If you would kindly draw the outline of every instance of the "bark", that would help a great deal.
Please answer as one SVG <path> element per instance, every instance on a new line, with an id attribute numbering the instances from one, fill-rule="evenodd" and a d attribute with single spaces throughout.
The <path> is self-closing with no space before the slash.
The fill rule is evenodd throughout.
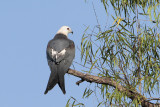
<path id="1" fill-rule="evenodd" d="M 81 82 L 85 81 L 90 82 L 94 82 L 99 84 L 103 84 L 111 86 L 115 88 L 117 87 L 117 89 L 121 92 L 125 92 L 127 96 L 128 97 L 132 100 L 139 98 L 137 97 L 141 98 L 141 103 L 142 107 L 160 107 L 160 104 L 155 104 L 150 102 L 146 100 L 147 98 L 139 93 L 135 90 L 133 91 L 134 90 L 130 90 L 126 88 L 112 79 L 108 77 L 100 77 L 88 74 L 85 74 L 81 72 L 71 69 L 68 71 L 68 75 L 69 74 L 73 75 L 82 79 L 83 80 L 81 80 L 77 82 L 78 86 Z"/>

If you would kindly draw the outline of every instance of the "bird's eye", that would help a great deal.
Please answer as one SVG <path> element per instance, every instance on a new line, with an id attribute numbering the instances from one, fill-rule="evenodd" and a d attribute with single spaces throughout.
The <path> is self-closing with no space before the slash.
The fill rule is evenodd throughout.
<path id="1" fill-rule="evenodd" d="M 69 28 L 66 29 L 69 30 Z"/>

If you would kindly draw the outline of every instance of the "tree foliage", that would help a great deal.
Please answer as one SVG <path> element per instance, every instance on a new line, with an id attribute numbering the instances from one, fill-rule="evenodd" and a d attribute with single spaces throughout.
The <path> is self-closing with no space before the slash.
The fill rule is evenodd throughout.
<path id="1" fill-rule="evenodd" d="M 84 61 L 84 66 L 87 66 L 89 68 L 85 72 L 101 77 L 108 77 L 120 84 L 124 87 L 129 91 L 135 91 L 139 93 L 146 98 L 145 101 L 154 99 L 152 95 L 156 96 L 158 102 L 160 87 L 160 35 L 159 23 L 160 17 L 159 19 L 160 14 L 159 9 L 159 0 L 101 0 L 105 9 L 107 14 L 109 13 L 109 9 L 113 8 L 114 13 L 110 14 L 113 19 L 113 24 L 106 29 L 102 31 L 102 26 L 97 23 L 98 27 L 94 28 L 93 30 L 89 27 L 87 27 L 82 38 L 81 45 L 81 58 L 83 63 Z M 137 106 L 142 105 L 142 101 L 141 96 L 137 96 L 136 98 L 132 99 L 126 95 L 127 92 L 121 92 L 116 88 L 109 85 L 99 84 L 95 84 L 95 88 L 101 93 L 102 98 L 97 106 L 106 105 L 115 106 L 119 106 L 123 105 L 127 106 L 132 105 Z M 87 98 L 96 91 L 93 89 L 87 87 L 84 92 L 83 98 Z M 81 105 L 84 106 L 84 104 Z"/>

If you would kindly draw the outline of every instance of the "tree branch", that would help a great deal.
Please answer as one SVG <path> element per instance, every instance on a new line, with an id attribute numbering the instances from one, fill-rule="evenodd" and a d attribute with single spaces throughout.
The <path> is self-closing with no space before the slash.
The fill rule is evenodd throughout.
<path id="1" fill-rule="evenodd" d="M 78 85 L 84 81 L 82 78 L 81 80 L 77 81 L 76 84 Z"/>
<path id="2" fill-rule="evenodd" d="M 155 104 L 150 102 L 146 100 L 147 98 L 139 93 L 135 90 L 134 91 L 126 88 L 112 79 L 108 77 L 100 77 L 88 74 L 83 73 L 72 69 L 69 69 L 68 74 L 70 74 L 80 78 L 85 81 L 90 82 L 95 82 L 95 83 L 108 85 L 118 89 L 121 93 L 122 92 L 126 93 L 126 96 L 130 98 L 132 100 L 137 99 L 139 97 L 141 99 L 141 103 L 142 107 L 160 107 L 160 104 Z"/>

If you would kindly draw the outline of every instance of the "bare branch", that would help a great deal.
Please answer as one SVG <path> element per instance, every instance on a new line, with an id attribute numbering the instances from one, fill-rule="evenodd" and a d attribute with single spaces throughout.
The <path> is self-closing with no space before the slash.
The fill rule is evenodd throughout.
<path id="1" fill-rule="evenodd" d="M 85 81 L 90 82 L 95 82 L 95 83 L 108 85 L 118 89 L 120 92 L 125 92 L 127 97 L 131 99 L 132 100 L 137 99 L 139 97 L 141 99 L 141 103 L 142 107 L 160 107 L 160 104 L 155 104 L 150 102 L 146 100 L 147 98 L 139 93 L 135 90 L 131 90 L 126 88 L 120 84 L 116 81 L 111 78 L 107 77 L 100 77 L 88 74 L 85 74 L 81 72 L 71 69 L 69 69 L 68 74 L 70 74 L 80 78 Z"/>

